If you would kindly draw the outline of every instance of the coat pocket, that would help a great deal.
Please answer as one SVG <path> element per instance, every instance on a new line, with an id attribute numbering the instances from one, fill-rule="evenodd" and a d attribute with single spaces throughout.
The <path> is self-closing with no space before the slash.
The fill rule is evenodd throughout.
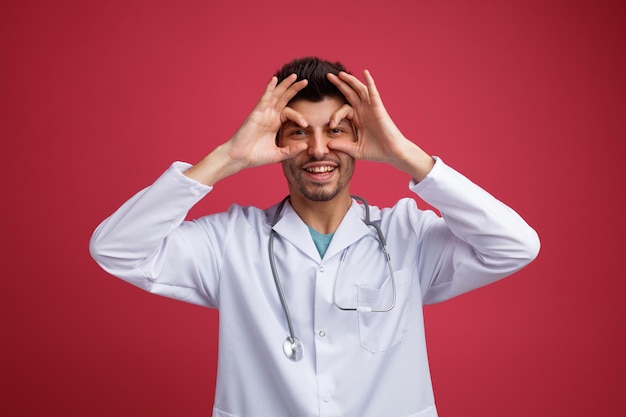
<path id="1" fill-rule="evenodd" d="M 379 288 L 357 286 L 357 305 L 360 339 L 362 347 L 373 353 L 382 352 L 403 341 L 409 331 L 411 314 L 411 278 L 410 269 L 394 271 L 396 294 L 396 305 L 388 312 L 377 312 L 372 310 L 386 310 L 393 302 L 393 281 L 389 275 Z"/>

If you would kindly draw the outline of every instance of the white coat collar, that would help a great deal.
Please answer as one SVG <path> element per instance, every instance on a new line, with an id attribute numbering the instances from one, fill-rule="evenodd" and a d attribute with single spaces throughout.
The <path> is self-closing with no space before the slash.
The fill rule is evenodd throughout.
<path id="1" fill-rule="evenodd" d="M 279 220 L 273 228 L 281 237 L 287 240 L 308 256 L 318 262 L 322 262 L 311 236 L 307 226 L 294 210 L 289 201 L 287 201 L 284 206 Z M 335 255 L 364 236 L 370 233 L 370 229 L 363 221 L 365 214 L 364 208 L 353 199 L 352 204 L 336 231 L 325 255 L 326 260 Z M 378 220 L 380 217 L 377 209 L 371 210 L 370 216 L 372 221 Z"/>

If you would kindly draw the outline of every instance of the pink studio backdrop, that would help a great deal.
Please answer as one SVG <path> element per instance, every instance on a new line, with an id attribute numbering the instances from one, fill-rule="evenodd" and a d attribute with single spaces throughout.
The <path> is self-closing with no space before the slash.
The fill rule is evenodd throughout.
<path id="1" fill-rule="evenodd" d="M 624 48 L 626 21 L 623 1 L 484 0 L 480 1 L 323 1 L 299 3 L 258 1 L 12 1 L 0 5 L 0 113 L 3 156 L 0 346 L 0 414 L 6 416 L 210 416 L 216 368 L 217 312 L 144 293 L 102 272 L 88 256 L 87 242 L 96 225 L 132 194 L 153 181 L 174 160 L 196 161 L 230 136 L 248 114 L 274 70 L 289 59 L 310 54 L 343 61 L 355 74 L 370 69 L 391 114 L 404 133 L 515 208 L 539 231 L 543 245 L 540 257 L 529 267 L 507 280 L 451 301 L 426 308 L 427 335 L 437 401 L 442 417 L 625 416 L 626 358 L 623 217 L 626 70 Z M 218 184 L 213 195 L 193 209 L 192 216 L 224 209 L 232 202 L 269 206 L 287 193 L 278 165 L 247 171 Z M 352 191 L 379 206 L 409 195 L 406 176 L 379 164 L 359 163 Z"/>

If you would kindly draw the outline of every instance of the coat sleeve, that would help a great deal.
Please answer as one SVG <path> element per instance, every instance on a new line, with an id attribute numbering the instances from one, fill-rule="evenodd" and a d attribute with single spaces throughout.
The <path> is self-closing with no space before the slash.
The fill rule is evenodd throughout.
<path id="1" fill-rule="evenodd" d="M 442 219 L 430 222 L 421 233 L 419 250 L 421 286 L 424 303 L 437 303 L 488 284 L 505 277 L 519 270 L 535 259 L 538 254 L 540 246 L 538 235 L 521 216 L 464 176 L 445 164 L 441 159 L 437 159 L 435 166 L 427 178 L 418 184 L 412 183 L 412 189 L 425 201 L 440 211 Z"/>
<path id="2" fill-rule="evenodd" d="M 206 232 L 196 221 L 184 221 L 190 208 L 213 189 L 190 179 L 182 174 L 190 165 L 177 161 L 149 187 L 136 194 L 96 228 L 89 245 L 91 255 L 105 271 L 149 292 L 204 306 L 212 307 L 216 305 L 217 282 L 213 283 L 207 277 L 218 280 L 219 250 L 211 246 L 211 241 L 206 238 Z"/>

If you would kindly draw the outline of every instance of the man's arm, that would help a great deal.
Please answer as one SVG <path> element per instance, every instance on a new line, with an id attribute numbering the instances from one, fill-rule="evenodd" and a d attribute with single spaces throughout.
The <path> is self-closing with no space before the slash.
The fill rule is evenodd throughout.
<path id="1" fill-rule="evenodd" d="M 427 226 L 420 229 L 419 235 L 422 242 L 418 251 L 420 281 L 424 303 L 436 303 L 492 283 L 513 273 L 524 267 L 537 257 L 540 247 L 540 242 L 537 234 L 519 214 L 457 171 L 438 159 L 431 173 L 419 183 L 411 183 L 411 189 L 432 206 L 438 209 L 443 219 L 432 221 Z"/>
<path id="2" fill-rule="evenodd" d="M 175 163 L 154 184 L 135 195 L 98 226 L 90 240 L 90 252 L 98 264 L 108 272 L 145 290 L 194 303 L 210 306 L 216 305 L 216 292 L 220 251 L 215 249 L 223 242 L 227 234 L 219 221 L 213 222 L 210 227 L 201 228 L 198 222 L 184 222 L 186 215 L 191 208 L 210 191 L 216 182 L 245 168 L 276 162 L 289 157 L 300 151 L 300 143 L 290 147 L 278 148 L 275 143 L 275 136 L 283 121 L 288 119 L 300 124 L 304 122 L 302 116 L 286 107 L 287 102 L 306 85 L 306 81 L 295 82 L 296 78 L 293 74 L 278 85 L 275 76 L 269 83 L 260 100 L 246 120 L 231 139 L 216 148 L 193 167 L 183 163 Z M 216 236 L 212 240 L 205 237 L 210 234 Z"/>
<path id="3" fill-rule="evenodd" d="M 343 72 L 336 76 L 329 74 L 328 78 L 341 90 L 350 103 L 337 111 L 331 123 L 337 123 L 344 118 L 351 120 L 357 131 L 357 142 L 331 141 L 328 146 L 349 154 L 355 158 L 386 162 L 409 174 L 415 182 L 412 187 L 422 198 L 442 213 L 443 221 L 433 222 L 421 237 L 424 243 L 420 245 L 421 275 L 425 302 L 437 302 L 487 284 L 521 269 L 537 256 L 540 244 L 536 232 L 514 211 L 460 174 L 439 161 L 436 168 L 434 159 L 401 133 L 387 113 L 370 73 L 364 70 L 365 84 L 353 76 Z"/>

